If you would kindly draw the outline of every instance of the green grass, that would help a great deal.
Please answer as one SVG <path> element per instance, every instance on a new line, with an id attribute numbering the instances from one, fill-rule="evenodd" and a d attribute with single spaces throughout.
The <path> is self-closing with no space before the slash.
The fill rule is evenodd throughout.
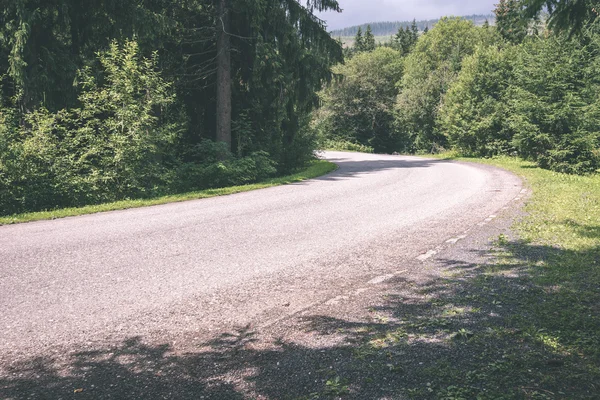
<path id="1" fill-rule="evenodd" d="M 536 167 L 533 163 L 510 157 L 503 157 L 488 159 L 459 158 L 446 156 L 443 158 L 475 162 L 497 166 L 510 171 L 523 178 L 534 194 L 526 206 L 528 217 L 516 228 L 524 240 L 561 248 L 565 250 L 578 251 L 586 251 L 600 244 L 600 174 L 584 176 L 571 175 L 549 171 Z"/>
<path id="2" fill-rule="evenodd" d="M 471 314 L 473 337 L 459 344 L 461 353 L 474 358 L 458 362 L 451 356 L 441 357 L 423 373 L 430 386 L 413 388 L 412 397 L 453 399 L 470 398 L 549 398 L 593 399 L 600 393 L 600 175 L 576 176 L 543 170 L 528 162 L 515 158 L 478 159 L 441 156 L 446 158 L 494 165 L 513 172 L 523 178 L 532 195 L 527 199 L 524 216 L 513 228 L 518 237 L 510 241 L 503 233 L 496 240 L 494 255 L 497 261 L 492 265 L 480 267 L 447 284 L 461 287 L 460 294 L 442 300 L 434 309 L 450 303 L 471 307 L 476 310 L 495 311 L 503 317 L 496 323 L 487 318 L 479 320 L 477 312 Z"/>
<path id="3" fill-rule="evenodd" d="M 8 216 L 0 216 L 0 225 L 11 224 L 76 216 L 101 212 L 128 209 L 191 200 L 200 199 L 233 194 L 243 192 L 298 182 L 324 175 L 336 169 L 336 165 L 330 162 L 323 160 L 318 160 L 311 163 L 309 167 L 297 173 L 282 177 L 274 178 L 258 183 L 246 185 L 204 190 L 186 193 L 170 195 L 154 198 L 147 199 L 125 200 L 114 202 L 74 208 L 67 208 L 45 211 L 19 214 Z"/>
<path id="4" fill-rule="evenodd" d="M 389 293 L 378 299 L 369 319 L 359 323 L 332 319 L 322 332 L 330 332 L 334 328 L 344 328 L 346 337 L 341 342 L 350 343 L 349 356 L 331 356 L 345 360 L 334 366 L 336 373 L 358 394 L 369 393 L 363 398 L 456 399 L 598 399 L 600 391 L 600 175 L 574 176 L 541 169 L 529 162 L 509 157 L 490 159 L 457 158 L 442 154 L 441 158 L 495 165 L 521 176 L 530 192 L 522 213 L 510 231 L 499 231 L 493 239 L 491 249 L 482 248 L 482 259 L 445 260 L 438 276 L 426 282 L 412 281 L 409 276 Z M 385 387 L 387 392 L 375 393 Z"/>

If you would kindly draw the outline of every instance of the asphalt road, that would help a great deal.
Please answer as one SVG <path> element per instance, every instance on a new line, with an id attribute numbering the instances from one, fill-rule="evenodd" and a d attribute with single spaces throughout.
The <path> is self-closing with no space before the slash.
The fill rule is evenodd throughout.
<path id="1" fill-rule="evenodd" d="M 343 289 L 384 279 L 386 275 L 403 269 L 403 261 L 429 257 L 432 249 L 447 246 L 511 203 L 521 193 L 521 181 L 508 172 L 484 166 L 411 157 L 328 152 L 324 156 L 339 165 L 339 170 L 324 177 L 296 184 L 202 200 L 0 227 L 0 366 L 25 355 L 30 356 L 82 347 L 86 344 L 136 336 L 167 341 L 193 331 L 194 338 L 234 325 L 274 323 L 288 315 L 336 297 Z"/>

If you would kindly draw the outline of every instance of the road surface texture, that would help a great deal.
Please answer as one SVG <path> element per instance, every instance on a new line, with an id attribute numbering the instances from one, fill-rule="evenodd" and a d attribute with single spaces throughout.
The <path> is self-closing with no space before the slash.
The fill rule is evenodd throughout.
<path id="1" fill-rule="evenodd" d="M 296 321 L 300 316 L 329 314 L 339 318 L 353 319 L 351 309 L 361 308 L 383 286 L 401 277 L 426 280 L 429 261 L 461 248 L 461 242 L 489 239 L 490 227 L 505 214 L 513 214 L 522 189 L 520 180 L 509 172 L 486 166 L 412 157 L 335 152 L 325 152 L 324 157 L 336 163 L 340 168 L 327 176 L 299 183 L 216 198 L 9 226 L 0 226 L 0 398 L 9 398 L 300 398 L 311 393 L 312 378 L 301 362 L 283 377 L 263 366 L 280 366 L 274 354 L 286 354 L 280 340 L 290 343 L 305 330 Z M 322 353 L 336 344 L 313 337 L 302 346 Z M 288 380 L 297 383 L 281 386 L 282 393 L 273 388 Z M 245 352 L 252 350 L 252 361 Z"/>

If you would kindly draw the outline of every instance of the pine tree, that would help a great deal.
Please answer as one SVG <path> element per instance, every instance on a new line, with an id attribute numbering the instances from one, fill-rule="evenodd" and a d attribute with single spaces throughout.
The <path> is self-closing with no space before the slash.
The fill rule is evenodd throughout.
<path id="1" fill-rule="evenodd" d="M 361 52 L 365 51 L 365 42 L 363 36 L 361 27 L 359 27 L 354 40 L 354 48 L 355 52 Z"/>
<path id="2" fill-rule="evenodd" d="M 368 52 L 375 50 L 376 46 L 376 42 L 370 25 L 368 25 L 365 33 L 364 40 L 364 47 L 365 51 L 370 51 Z"/>
<path id="3" fill-rule="evenodd" d="M 524 18 L 537 18 L 544 8 L 547 8 L 550 15 L 548 21 L 550 27 L 557 31 L 565 30 L 571 34 L 580 33 L 584 27 L 600 19 L 600 4 L 598 0 L 528 0 L 525 5 L 524 10 Z"/>
<path id="4" fill-rule="evenodd" d="M 411 27 L 400 28 L 397 33 L 393 39 L 393 47 L 398 50 L 404 55 L 409 54 L 412 50 L 417 41 L 419 36 L 418 32 L 418 28 L 415 21 Z"/>
<path id="5" fill-rule="evenodd" d="M 232 92 L 231 69 L 231 47 L 229 33 L 230 20 L 227 0 L 219 0 L 218 7 L 217 24 L 217 73 L 216 114 L 216 141 L 225 143 L 228 150 L 231 150 L 232 136 Z"/>
<path id="6" fill-rule="evenodd" d="M 411 25 L 411 37 L 412 45 L 414 45 L 418 39 L 419 33 L 418 27 L 415 19 L 413 19 L 413 21 Z"/>
<path id="7" fill-rule="evenodd" d="M 528 29 L 528 22 L 524 15 L 524 5 L 522 0 L 500 0 L 495 9 L 494 12 L 496 16 L 496 26 L 500 34 L 507 40 L 512 43 L 521 43 L 527 35 Z"/>

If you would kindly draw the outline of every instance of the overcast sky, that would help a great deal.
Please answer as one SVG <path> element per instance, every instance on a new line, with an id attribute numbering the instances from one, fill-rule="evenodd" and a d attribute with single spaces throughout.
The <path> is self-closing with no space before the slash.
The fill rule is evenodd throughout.
<path id="1" fill-rule="evenodd" d="M 328 31 L 370 22 L 389 21 L 402 21 L 415 19 L 419 20 L 434 19 L 443 16 L 454 15 L 458 16 L 476 14 L 490 14 L 498 0 L 338 0 L 343 12 L 339 13 L 323 13 L 318 16 L 327 22 Z"/>

